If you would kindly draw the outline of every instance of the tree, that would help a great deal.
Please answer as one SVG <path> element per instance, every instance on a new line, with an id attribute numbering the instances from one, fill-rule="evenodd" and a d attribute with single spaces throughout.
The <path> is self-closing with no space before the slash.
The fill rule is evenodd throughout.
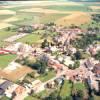
<path id="1" fill-rule="evenodd" d="M 11 27 L 9 27 L 5 30 L 8 31 L 12 30 L 11 29 Z"/>
<path id="2" fill-rule="evenodd" d="M 44 48 L 49 46 L 49 43 L 46 38 L 42 43 L 41 46 L 41 48 Z"/>
<path id="3" fill-rule="evenodd" d="M 77 51 L 74 55 L 76 60 L 78 60 L 82 59 L 82 53 L 79 51 Z"/>
<path id="4" fill-rule="evenodd" d="M 78 90 L 77 93 L 78 97 L 81 97 L 79 98 L 83 100 L 84 94 L 82 90 Z"/>
<path id="5" fill-rule="evenodd" d="M 71 64 L 69 64 L 68 68 L 71 69 L 73 69 L 73 65 Z"/>
<path id="6" fill-rule="evenodd" d="M 50 92 L 49 96 L 45 97 L 44 100 L 57 100 L 57 97 L 56 92 L 58 91 L 55 91 L 51 93 Z"/>
<path id="7" fill-rule="evenodd" d="M 74 68 L 76 68 L 80 67 L 80 61 L 76 60 L 78 61 L 75 61 L 74 66 Z"/>
<path id="8" fill-rule="evenodd" d="M 39 73 L 44 74 L 47 67 L 46 62 L 42 61 L 38 62 L 40 63 L 40 66 Z"/>
<path id="9" fill-rule="evenodd" d="M 100 61 L 100 51 L 97 51 L 99 52 L 95 55 L 95 59 Z"/>

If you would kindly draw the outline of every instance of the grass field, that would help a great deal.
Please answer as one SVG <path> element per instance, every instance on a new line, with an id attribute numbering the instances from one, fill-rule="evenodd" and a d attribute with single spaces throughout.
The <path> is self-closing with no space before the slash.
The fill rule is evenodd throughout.
<path id="1" fill-rule="evenodd" d="M 87 12 L 91 11 L 90 7 L 89 9 L 88 6 L 86 7 L 82 5 L 78 5 L 74 6 L 76 5 L 72 6 L 74 5 L 70 6 L 72 5 L 68 6 L 66 6 L 62 5 L 64 6 L 60 5 L 61 6 L 48 6 L 44 8 L 55 10 L 64 11 L 78 11 Z"/>
<path id="2" fill-rule="evenodd" d="M 85 89 L 85 85 L 79 82 L 80 83 L 75 83 L 74 86 L 77 90 L 81 90 Z"/>
<path id="3" fill-rule="evenodd" d="M 4 45 L 5 44 L 7 43 L 3 41 L 5 39 L 11 36 L 16 34 L 16 32 L 14 32 L 10 31 L 0 30 L 0 47 Z"/>
<path id="4" fill-rule="evenodd" d="M 41 100 L 39 99 L 47 96 L 50 94 L 50 91 L 45 90 L 37 94 L 32 95 L 34 96 L 29 96 L 24 99 L 25 100 Z M 41 98 L 38 98 L 39 97 Z"/>
<path id="5" fill-rule="evenodd" d="M 4 20 L 8 18 L 12 17 L 12 15 L 0 15 L 0 21 Z"/>
<path id="6" fill-rule="evenodd" d="M 63 86 L 60 92 L 60 96 L 64 98 L 70 96 L 71 92 L 71 87 L 72 85 L 67 81 L 65 81 Z"/>
<path id="7" fill-rule="evenodd" d="M 17 16 L 19 20 L 20 21 L 15 21 L 10 23 L 16 25 L 29 25 L 35 23 L 47 23 L 54 22 L 58 19 L 68 15 L 69 14 L 50 14 L 38 13 L 32 12 L 34 13 L 28 12 L 19 12 L 17 15 Z"/>
<path id="8" fill-rule="evenodd" d="M 17 42 L 27 43 L 31 44 L 35 43 L 39 43 L 41 40 L 41 36 L 33 33 L 34 34 L 30 34 L 24 37 L 17 40 Z"/>
<path id="9" fill-rule="evenodd" d="M 4 30 L 0 30 L 0 41 L 4 40 L 4 39 L 16 34 L 16 32 L 8 31 Z"/>
<path id="10" fill-rule="evenodd" d="M 47 72 L 47 74 L 42 75 L 37 78 L 43 82 L 45 82 L 53 78 L 56 74 L 54 71 L 51 71 Z"/>
<path id="11" fill-rule="evenodd" d="M 7 55 L 0 55 L 0 68 L 2 69 L 6 67 L 7 67 L 7 66 L 10 62 L 16 58 L 16 55 L 9 54 Z"/>

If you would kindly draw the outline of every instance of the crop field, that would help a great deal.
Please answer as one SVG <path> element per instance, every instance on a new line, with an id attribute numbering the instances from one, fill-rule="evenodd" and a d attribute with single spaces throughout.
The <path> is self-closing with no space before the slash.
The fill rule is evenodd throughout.
<path id="1" fill-rule="evenodd" d="M 91 18 L 90 15 L 86 14 L 88 13 L 75 12 L 77 13 L 73 14 L 70 15 L 57 20 L 56 23 L 58 25 L 68 26 L 69 25 L 70 26 L 72 24 L 79 26 L 79 25 L 90 22 Z"/>
<path id="2" fill-rule="evenodd" d="M 78 5 L 74 6 L 76 5 L 72 6 L 74 5 L 70 6 L 72 5 L 68 6 L 64 6 L 60 5 L 61 6 L 48 6 L 44 8 L 55 10 L 66 11 L 77 11 L 88 12 L 92 10 L 87 7 L 82 5 Z"/>
<path id="3" fill-rule="evenodd" d="M 76 21 L 74 20 L 79 18 L 77 17 L 75 17 L 75 19 L 73 14 L 79 14 L 76 12 L 83 12 L 87 14 L 87 13 L 92 12 L 92 10 L 90 6 L 93 6 L 100 5 L 98 4 L 94 4 L 94 5 L 92 4 L 94 3 L 90 4 L 85 5 L 87 4 L 76 3 L 72 2 L 74 3 L 68 2 L 70 3 L 66 2 L 68 3 L 63 2 L 59 3 L 55 2 L 54 3 L 50 2 L 52 3 L 45 3 L 41 5 L 41 2 L 40 4 L 26 5 L 28 6 L 24 5 L 14 5 L 2 6 L 0 10 L 0 20 L 2 20 L 2 26 L 1 24 L 0 29 L 8 27 L 12 27 L 14 25 L 29 25 L 35 23 L 45 23 L 54 22 L 59 25 L 61 22 L 62 21 L 63 24 L 62 25 L 66 26 L 68 25 L 69 27 L 69 22 L 67 19 L 65 23 L 64 24 L 62 19 L 68 16 L 70 17 L 71 13 L 73 16 L 71 25 L 72 24 L 76 24 L 77 26 L 77 19 Z M 83 18 L 81 20 L 87 18 L 87 22 L 89 21 L 88 18 L 88 16 L 84 18 L 84 16 L 80 16 Z M 82 24 L 87 23 L 84 21 L 81 23 L 80 22 L 79 20 L 79 22 L 81 25 Z M 60 19 L 61 21 L 59 21 Z M 76 22 L 73 22 L 74 21 Z"/>
<path id="4" fill-rule="evenodd" d="M 0 30 L 2 29 L 4 29 L 7 27 L 10 27 L 24 25 L 30 25 L 36 23 L 48 23 L 53 22 L 57 24 L 58 25 L 69 26 L 73 24 L 78 25 L 87 24 L 91 22 L 91 14 L 94 13 L 99 13 L 100 3 L 82 3 L 66 2 L 68 3 L 63 2 L 57 3 L 59 2 L 52 2 L 48 3 L 46 2 L 41 5 L 41 3 L 39 4 L 24 5 L 12 5 L 2 6 L 0 9 L 0 22 L 1 20 Z M 4 34 L 4 35 L 7 34 L 7 37 L 14 34 L 13 32 L 13 34 L 9 32 L 10 33 L 5 32 L 5 29 L 4 32 L 2 33 L 0 32 L 0 38 L 4 39 L 1 35 Z M 1 42 L 1 39 L 0 40 Z"/>
<path id="5" fill-rule="evenodd" d="M 0 15 L 0 21 L 4 20 L 8 18 L 12 17 L 12 15 Z"/>
<path id="6" fill-rule="evenodd" d="M 35 43 L 39 43 L 41 40 L 41 36 L 36 34 L 30 34 L 26 36 L 17 40 L 17 42 L 27 43 L 31 44 Z"/>

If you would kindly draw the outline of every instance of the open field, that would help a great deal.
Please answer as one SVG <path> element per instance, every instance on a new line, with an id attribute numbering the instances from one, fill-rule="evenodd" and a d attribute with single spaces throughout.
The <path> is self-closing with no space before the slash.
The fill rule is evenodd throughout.
<path id="1" fill-rule="evenodd" d="M 41 39 L 41 36 L 33 33 L 34 34 L 30 34 L 24 37 L 17 40 L 17 42 L 29 43 L 30 44 L 36 43 L 40 43 Z"/>
<path id="2" fill-rule="evenodd" d="M 9 63 L 16 58 L 16 55 L 9 54 L 7 55 L 0 55 L 0 69 L 2 69 L 8 66 Z"/>
<path id="3" fill-rule="evenodd" d="M 90 6 L 90 8 L 94 9 L 92 10 L 99 9 L 100 9 L 100 6 Z"/>
<path id="4" fill-rule="evenodd" d="M 91 11 L 91 7 L 90 9 L 89 7 L 84 5 L 85 4 L 70 2 L 60 2 L 52 1 L 54 2 L 48 1 L 44 1 L 46 2 L 42 2 L 40 3 L 34 2 L 34 4 L 32 3 L 28 5 L 12 5 L 2 6 L 2 9 L 0 11 L 1 18 L 0 20 L 2 20 L 2 25 L 0 29 L 8 27 L 12 27 L 12 25 L 29 25 L 35 23 L 42 23 L 57 22 L 58 26 L 60 22 L 59 20 L 61 20 L 59 19 L 63 20 L 63 18 L 74 14 L 78 12 L 78 11 L 81 12 L 89 12 Z M 66 22 L 64 23 L 65 27 L 69 21 L 67 23 L 67 19 Z M 77 25 L 77 21 L 75 22 L 73 22 L 73 23 Z M 8 15 L 12 15 L 14 16 L 9 17 Z M 3 15 L 5 15 L 7 16 L 3 18 Z M 76 18 L 75 16 L 75 18 L 73 17 L 72 21 Z M 89 22 L 88 18 L 87 16 L 87 22 L 88 20 Z M 83 16 L 81 16 L 82 18 L 83 19 Z M 84 18 L 85 20 L 86 18 L 86 17 Z M 7 17 L 8 16 L 8 19 Z"/>
<path id="5" fill-rule="evenodd" d="M 13 16 L 14 15 L 0 15 L 0 21 L 2 21 L 9 18 Z"/>
<path id="6" fill-rule="evenodd" d="M 11 17 L 6 19 L 5 18 L 4 22 L 10 22 L 17 21 L 19 19 L 16 17 Z"/>
<path id="7" fill-rule="evenodd" d="M 16 12 L 9 10 L 0 10 L 0 15 L 12 15 L 10 14 L 15 15 L 16 13 Z"/>
<path id="8" fill-rule="evenodd" d="M 17 21 L 11 22 L 11 24 L 18 25 L 30 25 L 34 23 L 45 23 L 54 22 L 58 19 L 68 15 L 69 14 L 48 14 L 33 12 L 35 13 L 27 12 L 20 12 L 19 16 L 18 14 L 17 17 L 19 20 Z"/>
<path id="9" fill-rule="evenodd" d="M 100 3 L 82 3 L 66 2 L 60 2 L 52 1 L 54 2 L 48 1 L 47 1 L 39 3 L 35 2 L 28 5 L 12 5 L 2 6 L 0 10 L 0 21 L 2 21 L 2 25 L 0 25 L 0 29 L 2 29 L 8 27 L 12 27 L 14 25 L 30 25 L 36 23 L 48 23 L 53 22 L 57 24 L 58 25 L 62 24 L 60 25 L 68 26 L 72 24 L 79 25 L 83 24 L 90 23 L 91 19 L 89 14 L 98 13 L 99 13 L 98 9 L 96 8 L 99 8 Z M 93 10 L 94 9 L 96 10 Z M 83 13 L 85 14 L 82 14 Z"/>
<path id="10" fill-rule="evenodd" d="M 16 32 L 9 31 L 1 30 L 0 31 L 0 47 L 1 47 L 8 44 L 9 43 L 2 41 L 5 39 L 11 36 L 16 34 Z"/>
<path id="11" fill-rule="evenodd" d="M 50 13 L 52 14 L 55 13 L 53 14 L 58 13 L 58 14 L 61 13 L 59 14 L 64 13 L 66 14 L 67 12 L 66 11 L 62 11 L 62 12 L 58 10 L 50 9 L 48 9 L 44 8 L 46 9 L 42 8 L 32 8 L 28 9 L 23 9 L 19 11 L 24 12 L 33 12 L 44 13 L 49 14 L 47 13 L 51 14 Z"/>
<path id="12" fill-rule="evenodd" d="M 58 6 L 48 6 L 44 8 L 53 10 L 66 11 L 76 11 L 89 12 L 92 10 L 90 9 L 88 9 L 90 8 L 83 5 L 75 5 L 77 6 L 73 5 L 67 6 L 62 5 L 64 6 L 60 5 Z"/>
<path id="13" fill-rule="evenodd" d="M 54 71 L 51 71 L 47 72 L 47 74 L 39 76 L 38 79 L 42 81 L 43 82 L 45 82 L 51 79 L 56 76 L 56 73 Z"/>
<path id="14" fill-rule="evenodd" d="M 16 34 L 16 32 L 9 31 L 1 30 L 0 31 L 0 41 L 4 40 L 4 39 Z"/>
<path id="15" fill-rule="evenodd" d="M 13 26 L 14 25 L 8 24 L 10 23 L 1 22 L 0 25 L 1 23 L 0 28 L 1 29 Z"/>
<path id="16" fill-rule="evenodd" d="M 70 96 L 71 92 L 71 87 L 72 85 L 67 81 L 65 81 L 63 86 L 62 87 L 61 91 L 60 92 L 60 96 L 64 98 L 68 96 Z"/>
<path id="17" fill-rule="evenodd" d="M 7 79 L 12 81 L 16 81 L 20 79 L 20 78 L 24 76 L 28 73 L 32 73 L 30 72 L 34 71 L 30 68 L 26 66 L 20 66 L 22 67 L 18 68 L 17 69 L 10 72 L 5 71 L 1 70 L 0 71 L 0 77 L 3 77 Z"/>
<path id="18" fill-rule="evenodd" d="M 56 23 L 58 25 L 68 26 L 72 24 L 77 25 L 78 25 L 78 26 L 82 24 L 89 23 L 91 20 L 91 18 L 89 14 L 80 12 L 77 12 L 77 13 L 67 16 L 57 20 Z"/>

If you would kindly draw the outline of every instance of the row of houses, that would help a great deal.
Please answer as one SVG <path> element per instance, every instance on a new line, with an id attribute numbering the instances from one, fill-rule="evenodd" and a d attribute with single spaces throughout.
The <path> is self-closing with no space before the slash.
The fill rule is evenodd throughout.
<path id="1" fill-rule="evenodd" d="M 21 99 L 20 98 L 23 98 L 24 98 L 23 94 L 25 94 L 26 90 L 23 86 L 18 85 L 8 80 L 6 80 L 2 83 L 0 83 L 0 96 L 7 96 L 8 98 L 12 98 L 12 100 L 19 100 L 17 99 L 23 100 Z M 19 98 L 19 96 L 21 97 Z"/>

